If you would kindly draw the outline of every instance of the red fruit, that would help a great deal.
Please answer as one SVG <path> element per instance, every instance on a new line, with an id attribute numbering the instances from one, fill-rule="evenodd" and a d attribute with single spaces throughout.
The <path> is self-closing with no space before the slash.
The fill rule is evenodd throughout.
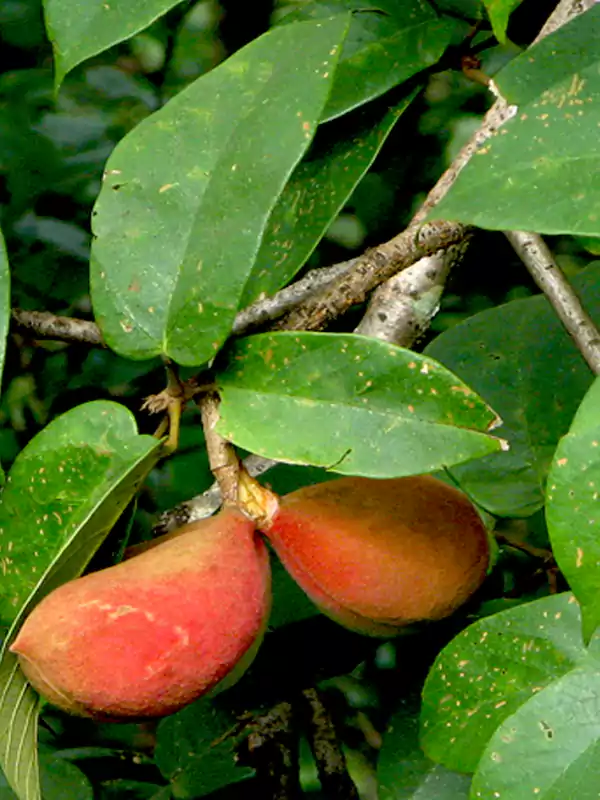
<path id="1" fill-rule="evenodd" d="M 12 646 L 30 683 L 53 704 L 69 712 L 111 721 L 159 717 L 172 713 L 213 689 L 237 667 L 247 666 L 265 629 L 270 603 L 270 572 L 268 554 L 252 523 L 238 511 L 228 508 L 211 518 L 192 523 L 145 552 L 115 566 L 66 583 L 47 596 L 29 615 Z"/>
<path id="2" fill-rule="evenodd" d="M 370 635 L 394 635 L 404 626 L 417 621 L 440 619 L 452 613 L 480 586 L 486 574 L 490 556 L 486 530 L 475 508 L 462 493 L 429 475 L 385 480 L 349 477 L 304 488 L 285 496 L 271 522 L 265 526 L 264 531 L 287 570 L 322 611 L 345 626 Z"/>

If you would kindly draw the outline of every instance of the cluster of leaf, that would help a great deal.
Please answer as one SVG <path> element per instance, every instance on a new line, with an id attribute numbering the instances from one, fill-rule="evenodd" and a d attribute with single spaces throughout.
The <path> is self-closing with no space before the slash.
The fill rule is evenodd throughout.
<path id="1" fill-rule="evenodd" d="M 308 2 L 282 8 L 272 29 L 191 83 L 184 76 L 191 29 L 215 24 L 203 2 L 179 20 L 169 80 L 142 80 L 128 73 L 132 52 L 151 65 L 161 17 L 180 4 L 161 0 L 122 4 L 46 0 L 45 25 L 54 48 L 56 105 L 43 62 L 2 77 L 2 102 L 13 109 L 19 95 L 35 87 L 37 98 L 0 130 L 8 196 L 3 219 L 13 271 L 13 299 L 25 306 L 85 312 L 89 271 L 93 316 L 113 352 L 78 356 L 82 375 L 74 375 L 70 353 L 45 351 L 45 369 L 76 389 L 110 373 L 115 395 L 138 394 L 127 383 L 139 377 L 153 381 L 157 355 L 196 370 L 210 364 L 222 398 L 220 432 L 240 447 L 281 461 L 359 475 L 395 476 L 446 469 L 483 509 L 501 518 L 527 517 L 545 507 L 554 554 L 574 593 L 538 599 L 475 622 L 442 650 L 426 682 L 421 717 L 423 754 L 418 743 L 418 709 L 404 697 L 390 720 L 377 767 L 381 798 L 585 797 L 597 766 L 595 630 L 600 621 L 597 593 L 597 386 L 543 298 L 524 299 L 471 317 L 430 342 L 424 355 L 346 333 L 264 333 L 229 342 L 237 310 L 287 285 L 309 261 L 388 139 L 420 103 L 420 92 L 451 46 L 467 38 L 471 20 L 484 16 L 479 2 L 351 2 Z M 516 110 L 512 119 L 466 168 L 435 214 L 498 230 L 510 228 L 584 237 L 600 237 L 600 194 L 592 176 L 600 156 L 597 133 L 600 116 L 600 9 L 596 7 L 499 71 L 495 83 Z M 52 588 L 81 573 L 126 508 L 125 529 L 135 510 L 131 503 L 142 485 L 170 478 L 154 468 L 161 454 L 157 440 L 141 434 L 124 404 L 101 400 L 76 406 L 44 427 L 18 455 L 3 491 L 0 509 L 1 622 L 7 646 L 27 612 Z M 322 649 L 300 670 L 303 624 L 313 612 L 281 575 L 274 588 L 284 609 L 253 670 L 220 706 L 203 700 L 160 724 L 146 781 L 103 782 L 103 797 L 198 797 L 250 778 L 251 770 L 234 767 L 236 712 L 318 677 Z M 36 800 L 42 796 L 91 798 L 92 785 L 75 763 L 116 758 L 116 749 L 55 748 L 61 717 L 45 716 L 54 735 L 41 728 L 38 764 L 38 700 L 5 648 L 0 663 L 0 764 L 18 800 Z M 118 51 L 117 63 L 86 66 L 84 81 L 60 86 L 70 69 L 147 28 L 133 49 Z M 363 640 L 337 639 L 327 630 L 338 659 L 329 675 L 347 671 L 369 655 Z M 591 265 L 578 277 L 578 289 L 591 315 L 600 320 L 599 267 Z M 509 14 L 518 2 L 485 2 L 495 35 L 504 41 Z M 9 265 L 1 249 L 2 342 L 8 332 Z M 89 269 L 85 216 L 94 198 Z M 489 433 L 500 415 L 509 449 Z M 74 211 L 68 222 L 52 214 L 56 203 Z M 50 412 L 43 407 L 35 421 L 41 426 Z M 308 483 L 315 474 L 306 469 L 299 481 Z M 282 665 L 280 654 L 287 646 L 292 656 Z M 26 24 L 33 38 L 44 29 Z M 27 389 L 28 414 L 36 408 Z M 16 418 L 14 397 L 6 415 Z"/>

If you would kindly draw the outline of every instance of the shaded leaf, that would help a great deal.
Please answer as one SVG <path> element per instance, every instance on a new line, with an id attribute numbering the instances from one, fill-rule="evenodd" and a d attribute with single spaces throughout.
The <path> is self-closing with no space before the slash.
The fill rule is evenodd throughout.
<path id="1" fill-rule="evenodd" d="M 164 353 L 183 365 L 199 365 L 212 358 L 230 331 L 272 209 L 293 170 L 310 143 L 330 88 L 338 52 L 349 22 L 347 15 L 320 22 L 299 23 L 277 28 L 259 38 L 195 82 L 141 124 L 120 142 L 109 160 L 105 180 L 94 213 L 95 240 L 92 247 L 91 287 L 95 314 L 108 344 L 120 354 L 137 360 Z"/>
<path id="2" fill-rule="evenodd" d="M 235 752 L 240 736 L 235 714 L 219 708 L 209 699 L 204 698 L 162 721 L 158 726 L 155 756 L 156 763 L 164 777 L 171 781 L 171 790 L 175 798 L 193 798 L 205 795 L 227 785 L 249 778 L 255 773 L 251 768 L 236 766 Z"/>
<path id="3" fill-rule="evenodd" d="M 554 555 L 560 568 L 581 604 L 585 637 L 589 638 L 600 623 L 600 538 L 598 534 L 600 526 L 600 379 L 596 379 L 583 401 L 574 419 L 569 433 L 559 442 L 548 478 L 547 491 L 546 518 Z"/>
<path id="4" fill-rule="evenodd" d="M 569 671 L 587 655 L 581 635 L 580 610 L 572 594 L 564 593 L 525 604 L 478 621 L 461 633 L 440 653 L 425 682 L 421 715 L 421 742 L 428 756 L 450 768 L 464 772 L 473 772 L 486 745 L 500 724 L 535 694 Z"/>
<path id="5" fill-rule="evenodd" d="M 524 516 L 533 513 L 543 505 L 546 477 L 558 440 L 568 429 L 574 414 L 593 378 L 582 357 L 543 296 L 514 301 L 475 315 L 438 336 L 425 350 L 426 354 L 438 360 L 463 379 L 490 404 L 502 418 L 503 425 L 499 432 L 510 442 L 510 451 L 453 469 L 453 476 L 478 504 L 499 516 Z M 574 278 L 572 282 L 589 313 L 600 322 L 600 263 L 596 263 Z"/>
<path id="6" fill-rule="evenodd" d="M 274 293 L 289 281 L 305 263 L 333 220 L 346 202 L 356 185 L 371 165 L 395 124 L 416 95 L 416 90 L 390 106 L 389 101 L 379 103 L 374 107 L 370 106 L 339 122 L 320 127 L 309 152 L 296 168 L 272 212 L 249 280 L 246 287 L 242 305 L 247 306 L 263 293 L 269 295 Z"/>
<path id="7" fill-rule="evenodd" d="M 473 797 L 479 800 L 494 800 L 500 796 L 514 800 L 573 798 L 579 800 L 594 800 L 598 794 L 597 776 L 600 770 L 600 671 L 597 660 L 589 659 L 586 663 L 557 680 L 530 699 L 500 726 L 490 741 L 473 779 Z"/>
<path id="8" fill-rule="evenodd" d="M 0 662 L 0 766 L 21 800 L 39 800 L 36 747 L 38 700 L 19 670 L 17 659 L 6 649 L 30 609 L 55 587 L 79 575 L 135 493 L 156 460 L 161 443 L 152 437 L 137 435 L 134 418 L 127 409 L 112 402 L 98 401 L 77 407 L 56 419 L 32 440 L 16 459 L 0 501 L 0 562 L 3 574 L 3 590 L 0 596 L 0 621 L 4 627 L 12 626 L 3 644 Z"/>
<path id="9" fill-rule="evenodd" d="M 471 781 L 468 777 L 449 770 L 440 764 L 436 764 L 425 756 L 418 743 L 418 707 L 401 709 L 392 715 L 377 762 L 378 796 L 380 800 L 468 800 Z"/>
<path id="10" fill-rule="evenodd" d="M 495 77 L 500 92 L 515 108 L 515 115 L 492 139 L 485 143 L 462 171 L 448 193 L 436 207 L 430 218 L 456 219 L 485 228 L 504 230 L 526 230 L 552 234 L 567 233 L 594 236 L 600 235 L 600 184 L 596 179 L 600 166 L 600 24 L 600 5 L 596 4 L 514 60 Z"/>
<path id="11" fill-rule="evenodd" d="M 485 433 L 498 423 L 496 415 L 481 399 L 451 373 L 432 360 L 378 340 L 351 334 L 285 333 L 252 336 L 235 343 L 229 353 L 229 367 L 216 377 L 222 396 L 218 429 L 225 437 L 251 451 L 281 461 L 325 466 L 336 473 L 380 477 L 407 475 L 430 471 L 499 450 L 503 442 Z"/>
<path id="12" fill-rule="evenodd" d="M 330 97 L 322 117 L 322 121 L 333 119 L 375 98 L 419 72 L 437 63 L 449 43 L 455 25 L 450 19 L 437 17 L 430 5 L 422 0 L 383 0 L 371 4 L 355 0 L 316 0 L 303 4 L 284 16 L 281 20 L 282 24 L 310 19 L 325 19 L 348 10 L 354 10 L 351 27 L 343 48 Z"/>
<path id="13" fill-rule="evenodd" d="M 140 0 L 136 2 L 116 2 L 100 0 L 44 0 L 45 21 L 49 37 L 53 46 L 55 65 L 55 84 L 58 89 L 67 73 L 80 63 L 118 43 L 124 41 L 145 28 L 182 0 Z"/>

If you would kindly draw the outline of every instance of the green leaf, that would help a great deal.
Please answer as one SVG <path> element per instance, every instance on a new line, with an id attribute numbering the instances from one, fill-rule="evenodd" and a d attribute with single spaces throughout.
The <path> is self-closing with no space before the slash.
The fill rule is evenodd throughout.
<path id="1" fill-rule="evenodd" d="M 19 670 L 17 660 L 7 648 L 29 610 L 55 587 L 79 575 L 134 495 L 157 459 L 161 443 L 152 437 L 137 435 L 134 418 L 127 409 L 113 402 L 98 401 L 77 407 L 56 419 L 32 440 L 16 459 L 0 500 L 0 562 L 3 574 L 3 589 L 0 598 L 0 625 L 11 627 L 0 652 L 0 766 L 20 800 L 39 800 L 39 786 L 36 765 L 36 745 L 38 701 Z"/>
<path id="2" fill-rule="evenodd" d="M 350 19 L 346 16 L 320 22 L 298 23 L 271 30 L 192 84 L 122 140 L 108 161 L 105 181 L 94 212 L 91 283 L 95 314 L 109 345 L 120 354 L 137 360 L 163 353 L 182 365 L 200 365 L 211 359 L 229 334 L 271 212 L 293 170 L 310 143 L 328 94 L 336 61 Z"/>
<path id="3" fill-rule="evenodd" d="M 251 777 L 255 773 L 251 768 L 236 766 L 235 755 L 241 732 L 236 716 L 233 712 L 218 708 L 210 699 L 204 698 L 162 721 L 158 726 L 155 756 L 156 763 L 164 777 L 171 781 L 171 790 L 175 798 L 193 798 L 203 796 L 225 786 Z"/>
<path id="4" fill-rule="evenodd" d="M 19 800 L 41 800 L 41 795 L 37 748 L 37 721 L 39 710 L 39 698 L 30 686 L 19 668 L 17 658 L 6 650 L 0 660 L 0 768 Z"/>
<path id="5" fill-rule="evenodd" d="M 439 655 L 425 682 L 421 715 L 421 742 L 426 753 L 433 760 L 460 772 L 473 772 L 486 745 L 500 724 L 531 697 L 575 666 L 587 653 L 582 640 L 579 607 L 571 593 L 563 593 L 519 606 L 476 622 L 456 637 Z"/>
<path id="6" fill-rule="evenodd" d="M 393 714 L 390 720 L 377 761 L 378 796 L 379 800 L 469 800 L 470 779 L 466 776 L 453 772 L 427 758 L 420 748 L 418 738 L 418 709 L 410 707 L 401 709 Z"/>
<path id="7" fill-rule="evenodd" d="M 593 236 L 600 236 L 600 184 L 596 179 L 600 166 L 600 5 L 596 5 L 518 57 L 495 77 L 500 92 L 515 108 L 515 114 L 492 139 L 485 143 L 462 171 L 448 193 L 429 218 L 456 219 L 485 228 L 504 230 L 527 230 L 553 234 L 566 233 Z"/>
<path id="8" fill-rule="evenodd" d="M 596 379 L 583 401 L 574 419 L 569 433 L 559 442 L 548 477 L 547 490 L 546 517 L 553 550 L 557 562 L 582 606 L 584 634 L 588 639 L 600 624 L 600 544 L 598 533 L 600 506 L 600 379 Z"/>
<path id="9" fill-rule="evenodd" d="M 520 5 L 523 0 L 483 0 L 489 17 L 492 24 L 494 34 L 499 41 L 504 44 L 507 40 L 506 33 L 509 18 L 512 11 Z"/>
<path id="10" fill-rule="evenodd" d="M 600 701 L 600 671 L 597 660 L 589 659 L 586 663 L 557 680 L 534 696 L 500 726 L 490 741 L 473 779 L 473 798 L 480 800 L 494 800 L 499 797 L 514 800 L 554 800 L 571 798 L 579 800 L 594 800 L 598 794 L 597 776 L 600 770 L 600 717 L 597 712 Z"/>
<path id="11" fill-rule="evenodd" d="M 10 311 L 11 307 L 10 296 L 10 268 L 4 238 L 0 229 L 0 380 L 2 377 L 4 366 L 6 343 L 10 321 Z"/>
<path id="12" fill-rule="evenodd" d="M 53 46 L 55 62 L 55 85 L 58 90 L 66 74 L 80 63 L 118 43 L 124 41 L 145 28 L 182 0 L 138 0 L 134 2 L 121 2 L 110 0 L 44 0 L 45 21 L 48 34 Z"/>
<path id="13" fill-rule="evenodd" d="M 3 590 L 0 596 L 0 625 L 11 625 L 27 606 L 37 602 L 53 588 L 80 573 L 130 501 L 158 458 L 161 442 L 153 437 L 138 435 L 133 415 L 124 407 L 112 402 L 97 401 L 77 407 L 54 420 L 31 441 L 15 461 L 0 501 L 0 556 L 3 574 Z"/>
<path id="14" fill-rule="evenodd" d="M 495 514 L 502 516 L 525 516 L 533 513 L 543 505 L 546 477 L 558 440 L 568 429 L 574 414 L 592 379 L 589 368 L 543 296 L 510 302 L 497 308 L 479 313 L 437 337 L 425 350 L 426 354 L 438 360 L 458 375 L 493 407 L 503 420 L 502 435 L 511 443 L 509 451 L 452 470 L 453 476 L 478 504 Z M 573 279 L 573 284 L 591 316 L 600 322 L 600 262 L 595 263 Z"/>
<path id="15" fill-rule="evenodd" d="M 281 19 L 282 24 L 310 19 L 324 19 L 349 10 L 354 10 L 351 27 L 343 48 L 332 91 L 321 121 L 333 119 L 375 98 L 437 62 L 449 44 L 454 25 L 450 19 L 440 19 L 433 11 L 430 5 L 422 0 L 384 0 L 371 4 L 355 0 L 317 0 L 302 4 Z"/>
<path id="16" fill-rule="evenodd" d="M 82 771 L 72 764 L 51 755 L 45 755 L 40 758 L 40 770 L 42 795 L 45 800 L 94 800 L 94 794 L 91 784 Z M 0 775 L 0 800 L 11 800 L 17 797 Z"/>
<path id="17" fill-rule="evenodd" d="M 407 475 L 430 471 L 499 450 L 503 442 L 485 433 L 499 423 L 495 414 L 476 394 L 435 361 L 381 341 L 355 334 L 283 333 L 256 335 L 236 342 L 229 353 L 229 367 L 216 376 L 222 398 L 218 428 L 222 435 L 248 450 L 280 461 L 325 466 L 336 473 L 380 477 Z"/>
<path id="18" fill-rule="evenodd" d="M 413 91 L 391 106 L 389 100 L 372 105 L 338 122 L 320 127 L 311 148 L 292 175 L 271 214 L 242 302 L 243 307 L 249 304 L 262 294 L 270 295 L 286 284 L 306 262 L 323 235 L 377 155 L 395 124 L 417 94 Z"/>

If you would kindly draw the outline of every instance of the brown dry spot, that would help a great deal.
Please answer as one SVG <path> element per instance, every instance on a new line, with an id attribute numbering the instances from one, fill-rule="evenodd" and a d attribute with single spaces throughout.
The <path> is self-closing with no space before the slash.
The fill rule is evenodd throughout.
<path id="1" fill-rule="evenodd" d="M 141 284 L 137 278 L 135 278 L 131 283 L 128 288 L 128 291 L 135 292 L 139 292 L 141 288 Z"/>
<path id="2" fill-rule="evenodd" d="M 466 396 L 471 396 L 473 393 L 468 387 L 455 385 L 456 386 L 451 386 L 451 391 L 456 392 L 462 393 Z"/>

